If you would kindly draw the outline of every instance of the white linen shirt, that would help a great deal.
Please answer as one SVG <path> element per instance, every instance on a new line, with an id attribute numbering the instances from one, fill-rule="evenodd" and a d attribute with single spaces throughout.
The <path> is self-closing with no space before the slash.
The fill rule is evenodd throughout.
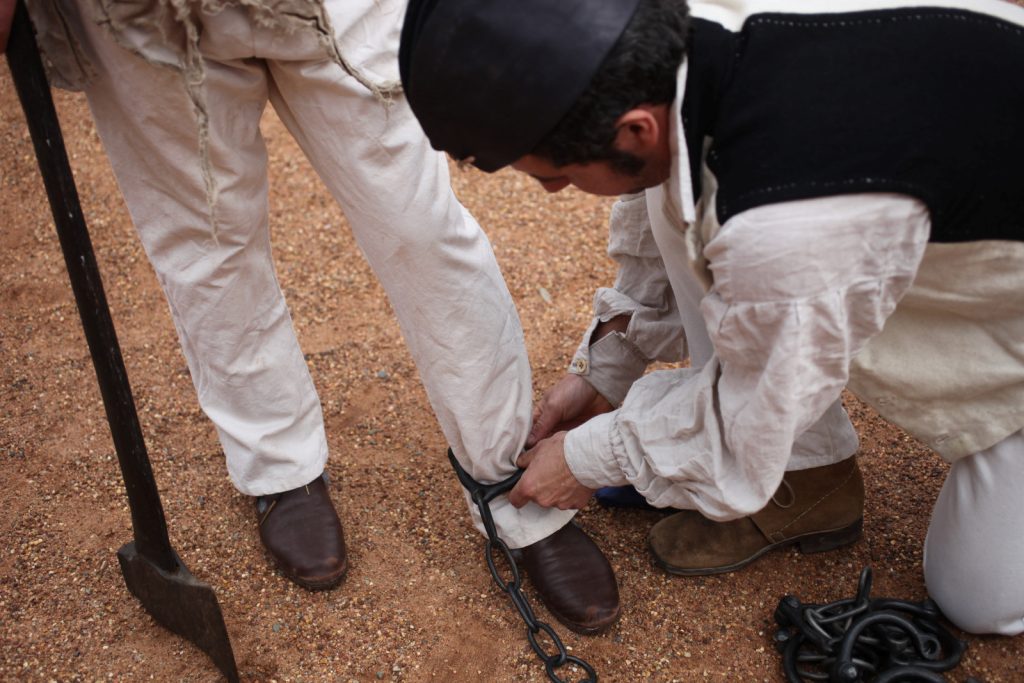
<path id="1" fill-rule="evenodd" d="M 715 179 L 704 166 L 701 197 L 694 199 L 681 113 L 688 69 L 685 60 L 678 73 L 677 98 L 671 109 L 672 175 L 663 185 L 619 200 L 612 213 L 608 254 L 620 264 L 615 287 L 597 290 L 594 322 L 584 336 L 568 371 L 582 375 L 617 408 L 570 431 L 564 441 L 567 465 L 581 483 L 593 487 L 631 483 L 654 505 L 696 509 L 718 521 L 759 511 L 775 491 L 785 471 L 828 464 L 852 455 L 858 442 L 838 398 L 845 387 L 950 461 L 983 451 L 1024 428 L 1024 242 L 991 240 L 951 244 L 929 244 L 930 220 L 925 204 L 908 196 L 878 193 L 836 196 L 772 204 L 747 210 L 720 226 L 715 215 Z M 694 0 L 691 13 L 738 31 L 747 16 L 757 11 L 834 12 L 916 5 L 913 0 L 843 0 L 831 3 L 793 3 L 786 0 Z M 993 0 L 941 0 L 937 5 L 969 9 L 1024 26 L 1021 8 Z M 628 328 L 589 344 L 594 326 L 619 315 L 630 315 Z M 689 356 L 691 367 L 643 374 L 653 360 L 679 361 Z"/>
<path id="2" fill-rule="evenodd" d="M 569 371 L 585 375 L 613 403 L 625 396 L 621 406 L 570 431 L 565 441 L 566 464 L 582 484 L 592 487 L 630 483 L 654 505 L 696 509 L 721 521 L 761 510 L 776 489 L 794 453 L 794 443 L 812 425 L 836 410 L 854 356 L 877 333 L 911 284 L 927 244 L 930 226 L 927 208 L 914 198 L 889 194 L 854 195 L 781 203 L 745 211 L 719 227 L 713 213 L 714 178 L 705 178 L 705 194 L 699 207 L 693 205 L 686 148 L 680 122 L 672 136 L 674 157 L 671 177 L 661 187 L 622 199 L 613 212 L 609 252 L 621 265 L 615 288 L 599 290 L 595 298 L 596 321 L 632 313 L 626 333 L 613 333 L 587 349 L 588 331 Z M 816 444 L 833 460 L 849 456 L 857 444 L 844 414 L 833 418 L 825 438 L 844 442 Z M 650 360 L 680 360 L 686 352 L 682 329 L 686 328 L 694 367 L 657 371 L 637 380 Z M 680 68 L 680 88 L 670 116 L 678 123 L 687 70 Z M 707 288 L 702 297 L 693 293 L 702 283 Z M 686 321 L 699 314 L 703 326 Z"/>
<path id="3" fill-rule="evenodd" d="M 762 508 L 777 487 L 791 456 L 794 441 L 834 403 L 847 383 L 851 361 L 883 325 L 909 287 L 926 247 L 930 224 L 926 208 L 917 200 L 893 195 L 854 195 L 771 205 L 743 213 L 728 221 L 707 245 L 704 252 L 715 281 L 700 305 L 715 352 L 701 369 L 658 370 L 634 382 L 620 408 L 570 431 L 565 442 L 566 461 L 579 482 L 592 487 L 631 483 L 654 505 L 696 509 L 716 520 L 748 515 Z"/>

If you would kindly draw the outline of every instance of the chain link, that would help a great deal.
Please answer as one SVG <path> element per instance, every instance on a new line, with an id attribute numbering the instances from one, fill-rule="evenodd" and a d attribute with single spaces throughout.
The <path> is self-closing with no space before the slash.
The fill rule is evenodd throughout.
<path id="1" fill-rule="evenodd" d="M 869 598 L 872 578 L 870 567 L 861 572 L 857 596 L 822 605 L 802 603 L 793 595 L 783 597 L 774 614 L 779 629 L 774 638 L 783 658 L 783 670 L 789 683 L 801 683 L 805 681 L 831 681 L 837 683 L 853 683 L 864 680 L 885 683 L 900 681 L 920 681 L 926 683 L 941 683 L 947 681 L 940 673 L 957 667 L 967 644 L 953 636 L 938 620 L 940 613 L 934 602 L 927 600 L 918 603 L 887 598 Z"/>
<path id="2" fill-rule="evenodd" d="M 538 619 L 523 592 L 521 575 L 513 554 L 506 544 L 497 534 L 489 504 L 494 498 L 510 490 L 521 477 L 523 470 L 519 470 L 512 477 L 492 485 L 483 485 L 471 478 L 454 457 L 453 452 L 449 448 L 448 457 L 462 485 L 466 488 L 479 511 L 487 536 L 485 547 L 486 564 L 494 582 L 508 597 L 518 612 L 527 628 L 527 639 L 532 650 L 543 663 L 549 680 L 555 683 L 570 683 L 559 675 L 557 670 L 567 665 L 574 666 L 586 673 L 586 677 L 578 683 L 597 683 L 598 677 L 592 666 L 582 659 L 569 654 L 561 639 L 550 625 Z M 510 578 L 506 581 L 495 560 L 496 555 L 503 560 Z M 543 636 L 547 637 L 554 651 L 550 653 L 542 644 Z M 539 641 L 538 634 L 544 634 Z"/>

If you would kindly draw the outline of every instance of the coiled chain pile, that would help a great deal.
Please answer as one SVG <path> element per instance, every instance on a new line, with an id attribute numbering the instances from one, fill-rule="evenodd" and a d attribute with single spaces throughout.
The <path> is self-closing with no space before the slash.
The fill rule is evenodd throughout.
<path id="1" fill-rule="evenodd" d="M 779 628 L 773 638 L 782 655 L 785 676 L 790 683 L 804 683 L 808 681 L 829 681 L 833 683 L 883 683 L 908 682 L 941 683 L 948 680 L 940 674 L 957 666 L 966 648 L 966 642 L 960 640 L 939 622 L 940 612 L 934 601 L 912 602 L 887 598 L 869 598 L 872 576 L 869 566 L 861 572 L 857 596 L 827 604 L 802 603 L 793 595 L 784 596 L 773 614 Z M 973 678 L 964 683 L 980 683 Z"/>

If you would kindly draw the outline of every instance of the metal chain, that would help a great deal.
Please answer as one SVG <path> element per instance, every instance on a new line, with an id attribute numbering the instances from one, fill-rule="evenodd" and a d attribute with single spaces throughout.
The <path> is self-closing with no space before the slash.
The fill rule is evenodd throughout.
<path id="1" fill-rule="evenodd" d="M 567 665 L 573 665 L 584 671 L 587 676 L 579 683 L 597 683 L 598 677 L 592 666 L 582 659 L 569 654 L 558 634 L 550 625 L 538 619 L 521 588 L 522 579 L 511 550 L 498 536 L 489 505 L 490 501 L 514 487 L 524 471 L 519 469 L 511 478 L 491 485 L 483 485 L 471 478 L 456 460 L 453 453 L 449 448 L 448 457 L 462 485 L 466 488 L 479 511 L 487 536 L 485 544 L 485 557 L 488 569 L 495 583 L 509 598 L 527 627 L 527 639 L 531 648 L 544 665 L 548 678 L 555 683 L 569 683 L 555 670 Z M 496 555 L 503 559 L 510 577 L 507 581 L 503 577 L 495 560 Z M 553 651 L 549 654 L 542 641 L 546 638 Z"/>
<path id="2" fill-rule="evenodd" d="M 777 647 L 783 656 L 783 669 L 789 683 L 802 683 L 806 681 L 830 681 L 836 683 L 914 681 L 942 683 L 948 680 L 939 674 L 957 666 L 967 645 L 938 622 L 940 611 L 931 599 L 918 603 L 887 598 L 869 599 L 872 577 L 869 566 L 861 572 L 857 596 L 822 605 L 802 603 L 793 595 L 782 597 L 774 616 L 779 628 L 774 637 Z"/>

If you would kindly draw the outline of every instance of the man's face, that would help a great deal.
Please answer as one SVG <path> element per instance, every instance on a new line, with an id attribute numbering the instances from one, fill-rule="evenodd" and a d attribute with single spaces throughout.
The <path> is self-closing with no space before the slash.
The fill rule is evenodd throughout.
<path id="1" fill-rule="evenodd" d="M 659 184 L 667 178 L 651 172 L 649 163 L 636 175 L 628 175 L 614 169 L 609 161 L 572 164 L 558 167 L 544 158 L 534 155 L 526 155 L 513 163 L 512 168 L 525 173 L 537 180 L 547 192 L 555 193 L 571 185 L 585 192 L 596 195 L 613 196 L 635 193 Z"/>
<path id="2" fill-rule="evenodd" d="M 615 150 L 640 160 L 642 164 L 638 173 L 626 173 L 614 168 L 610 161 L 599 161 L 556 166 L 547 159 L 530 153 L 513 162 L 512 167 L 533 177 L 549 192 L 557 192 L 571 185 L 590 194 L 613 196 L 635 193 L 658 185 L 666 181 L 670 175 L 672 159 L 669 136 L 669 105 L 640 105 L 624 113 L 616 123 Z"/>

